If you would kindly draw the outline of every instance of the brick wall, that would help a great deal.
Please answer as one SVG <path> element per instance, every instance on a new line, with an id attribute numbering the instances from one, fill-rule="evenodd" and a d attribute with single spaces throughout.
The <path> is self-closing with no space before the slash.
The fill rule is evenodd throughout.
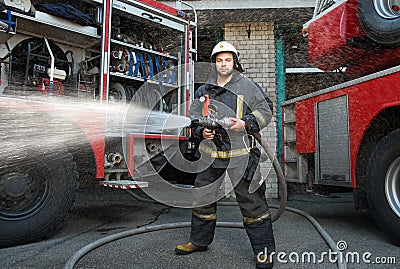
<path id="1" fill-rule="evenodd" d="M 259 22 L 257 23 L 230 23 L 225 25 L 225 40 L 234 45 L 240 54 L 240 61 L 245 71 L 245 75 L 263 87 L 272 101 L 276 104 L 276 84 L 275 63 L 275 51 L 274 26 L 274 22 Z M 278 198 L 278 187 L 276 175 L 273 169 L 270 161 L 261 163 L 261 168 L 262 176 L 266 179 L 267 189 L 266 193 L 268 198 Z M 274 115 L 273 120 L 268 127 L 264 129 L 262 135 L 269 141 L 272 148 L 276 151 L 276 115 L 276 105 L 274 107 Z M 248 35 L 249 24 L 251 29 L 250 38 Z"/>

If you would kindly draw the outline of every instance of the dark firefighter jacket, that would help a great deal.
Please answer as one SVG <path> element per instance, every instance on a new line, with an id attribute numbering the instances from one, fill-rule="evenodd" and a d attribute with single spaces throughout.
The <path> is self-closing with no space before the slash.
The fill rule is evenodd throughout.
<path id="1" fill-rule="evenodd" d="M 210 99 L 210 104 L 217 108 L 216 118 L 221 119 L 227 117 L 242 119 L 246 124 L 246 132 L 237 132 L 219 127 L 215 129 L 216 134 L 212 142 L 208 141 L 204 141 L 200 145 L 199 149 L 201 154 L 208 154 L 214 159 L 213 167 L 225 168 L 230 161 L 229 167 L 235 167 L 233 160 L 240 162 L 240 157 L 244 157 L 248 158 L 249 150 L 253 143 L 247 134 L 259 132 L 262 129 L 269 123 L 272 117 L 272 113 L 270 108 L 266 99 L 266 95 L 261 88 L 240 73 L 234 72 L 231 80 L 223 87 L 218 86 L 216 75 L 212 75 L 205 84 L 198 88 L 195 94 L 195 98 L 190 108 L 190 115 L 192 119 L 198 118 L 203 116 L 203 104 L 200 100 L 200 97 L 208 95 Z M 195 135 L 201 139 L 204 127 L 197 127 L 194 131 Z"/>

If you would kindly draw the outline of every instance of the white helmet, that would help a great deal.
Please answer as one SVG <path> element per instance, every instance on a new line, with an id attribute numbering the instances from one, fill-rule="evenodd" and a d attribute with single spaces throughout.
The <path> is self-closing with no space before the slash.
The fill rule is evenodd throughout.
<path id="1" fill-rule="evenodd" d="M 211 60 L 215 60 L 214 59 L 216 55 L 217 54 L 223 52 L 232 52 L 234 56 L 234 58 L 235 56 L 237 61 L 239 57 L 239 56 L 237 51 L 233 45 L 225 41 L 222 41 L 218 43 L 214 48 L 211 55 Z"/>

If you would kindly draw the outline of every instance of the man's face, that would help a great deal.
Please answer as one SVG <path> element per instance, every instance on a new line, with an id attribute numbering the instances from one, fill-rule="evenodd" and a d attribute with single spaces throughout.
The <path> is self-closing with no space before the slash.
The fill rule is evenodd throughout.
<path id="1" fill-rule="evenodd" d="M 230 52 L 223 52 L 216 55 L 216 70 L 219 76 L 229 76 L 233 73 L 234 61 L 233 54 Z"/>

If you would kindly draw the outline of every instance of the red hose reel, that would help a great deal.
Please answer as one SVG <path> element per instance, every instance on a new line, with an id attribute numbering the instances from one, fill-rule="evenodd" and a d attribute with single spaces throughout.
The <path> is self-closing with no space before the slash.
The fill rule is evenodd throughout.
<path id="1" fill-rule="evenodd" d="M 64 92 L 64 85 L 58 80 L 54 80 L 53 83 L 53 87 L 51 93 L 50 92 L 50 79 L 48 78 L 42 78 L 38 86 L 38 90 L 42 92 L 43 94 L 48 95 L 52 94 L 53 95 L 57 95 L 59 96 L 63 94 Z"/>

